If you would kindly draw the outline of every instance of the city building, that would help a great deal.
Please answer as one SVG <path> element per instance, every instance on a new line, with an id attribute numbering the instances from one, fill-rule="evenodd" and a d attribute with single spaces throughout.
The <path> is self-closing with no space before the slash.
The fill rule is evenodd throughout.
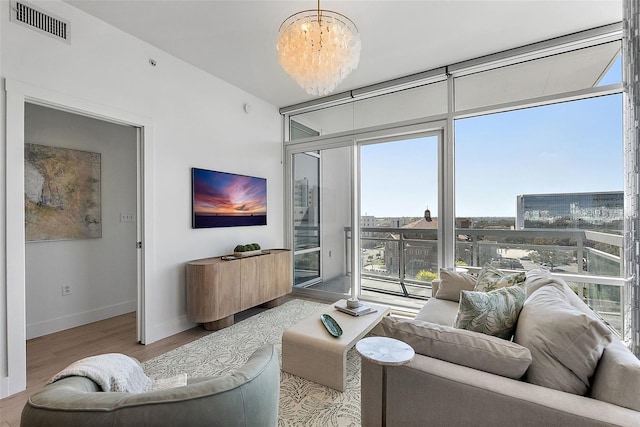
<path id="1" fill-rule="evenodd" d="M 388 237 L 393 240 L 385 242 L 384 260 L 386 269 L 392 274 L 400 275 L 409 280 L 415 279 L 415 277 L 420 271 L 425 270 L 436 272 L 438 267 L 437 250 L 438 250 L 437 241 L 438 219 L 434 217 L 431 222 L 421 218 L 401 227 L 397 232 L 389 233 Z"/>
<path id="2" fill-rule="evenodd" d="M 373 216 L 365 215 L 360 217 L 360 225 L 361 229 L 368 228 L 373 228 L 377 226 L 377 222 L 375 217 Z M 362 237 L 373 237 L 374 233 L 375 232 L 369 231 L 363 231 L 361 234 Z"/>
<path id="3" fill-rule="evenodd" d="M 597 229 L 622 232 L 624 216 L 624 195 L 622 191 L 614 191 L 612 192 L 562 193 L 552 194 L 527 194 L 517 196 L 517 208 L 516 229 L 542 228 L 566 228 Z"/>

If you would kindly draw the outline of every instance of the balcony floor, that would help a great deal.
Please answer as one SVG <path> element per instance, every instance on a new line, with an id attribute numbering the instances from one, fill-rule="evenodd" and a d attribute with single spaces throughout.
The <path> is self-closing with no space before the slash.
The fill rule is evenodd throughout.
<path id="1" fill-rule="evenodd" d="M 419 310 L 431 296 L 431 286 L 412 285 L 408 284 L 406 286 L 410 296 L 406 298 L 403 294 L 402 289 L 398 281 L 386 280 L 378 278 L 362 277 L 361 281 L 362 285 L 362 290 L 361 295 L 363 299 L 370 299 L 393 305 L 405 307 L 415 310 Z M 350 295 L 351 276 L 341 276 L 309 286 L 308 289 Z"/>

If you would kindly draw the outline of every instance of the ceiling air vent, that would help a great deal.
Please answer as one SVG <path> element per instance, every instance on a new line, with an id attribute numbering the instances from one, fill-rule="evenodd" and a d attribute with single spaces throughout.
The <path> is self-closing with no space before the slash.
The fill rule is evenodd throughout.
<path id="1" fill-rule="evenodd" d="M 11 21 L 19 24 L 68 43 L 70 42 L 69 35 L 69 22 L 62 19 L 37 7 L 20 0 L 11 0 Z"/>

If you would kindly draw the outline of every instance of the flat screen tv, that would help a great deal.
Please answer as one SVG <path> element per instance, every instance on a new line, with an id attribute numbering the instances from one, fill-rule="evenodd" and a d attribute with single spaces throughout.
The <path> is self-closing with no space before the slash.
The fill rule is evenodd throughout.
<path id="1" fill-rule="evenodd" d="M 267 221 L 267 193 L 266 178 L 261 178 L 196 168 L 192 168 L 192 209 L 193 215 L 192 228 L 205 228 L 243 226 L 266 225 Z"/>

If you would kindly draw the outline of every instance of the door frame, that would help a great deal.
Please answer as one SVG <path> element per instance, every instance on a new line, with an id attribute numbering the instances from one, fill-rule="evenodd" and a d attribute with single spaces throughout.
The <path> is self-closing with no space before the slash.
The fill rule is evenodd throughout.
<path id="1" fill-rule="evenodd" d="M 31 103 L 122 125 L 132 126 L 138 128 L 137 154 L 138 158 L 137 177 L 137 241 L 143 243 L 137 254 L 137 287 L 138 291 L 137 312 L 137 338 L 143 345 L 146 340 L 148 320 L 148 296 L 145 283 L 153 283 L 153 252 L 145 248 L 153 248 L 153 217 L 145 213 L 153 206 L 154 195 L 151 178 L 153 174 L 153 136 L 154 122 L 151 118 L 114 108 L 10 79 L 5 79 L 6 101 L 6 155 L 5 159 L 6 179 L 5 207 L 6 211 L 6 318 L 7 324 L 5 353 L 7 357 L 5 364 L 7 371 L 6 381 L 0 389 L 0 399 L 26 389 L 26 297 L 24 209 L 24 112 L 25 103 Z"/>
<path id="2" fill-rule="evenodd" d="M 428 138 L 436 137 L 436 148 L 437 180 L 436 184 L 438 213 L 437 244 L 438 251 L 437 255 L 438 269 L 448 266 L 446 259 L 453 257 L 449 252 L 454 248 L 454 230 L 450 229 L 453 223 L 447 223 L 445 212 L 453 212 L 453 157 L 444 159 L 447 153 L 445 140 L 446 132 L 446 121 L 434 121 L 422 125 L 402 127 L 399 133 L 397 128 L 390 131 L 364 132 L 356 135 L 354 156 L 358 159 L 354 163 L 357 172 L 357 176 L 353 185 L 357 188 L 357 200 L 353 208 L 354 216 L 354 221 L 361 216 L 361 188 L 362 184 L 361 171 L 361 149 L 366 146 L 381 144 L 413 139 Z M 356 283 L 355 293 L 360 296 L 362 266 L 360 256 L 352 260 L 353 265 L 357 264 L 357 268 L 352 268 L 352 274 Z M 360 221 L 357 220 L 357 240 L 352 237 L 352 241 L 354 245 L 353 253 L 360 253 L 361 249 L 360 235 L 361 237 Z M 368 297 L 374 301 L 384 303 L 386 297 Z M 403 288 L 403 272 L 400 277 Z"/>
<path id="3" fill-rule="evenodd" d="M 359 252 L 360 218 L 360 147 L 367 144 L 428 136 L 436 136 L 438 140 L 438 210 L 442 217 L 444 212 L 454 212 L 453 188 L 454 182 L 453 137 L 446 118 L 440 117 L 434 119 L 420 120 L 412 120 L 407 122 L 393 123 L 367 130 L 356 130 L 342 134 L 320 136 L 285 142 L 284 154 L 285 168 L 285 194 L 287 219 L 285 225 L 286 239 L 293 248 L 293 218 L 291 214 L 293 207 L 293 156 L 298 153 L 348 147 L 351 151 L 351 193 L 352 211 L 351 268 L 352 273 L 351 293 L 353 297 L 360 297 L 360 258 L 355 255 Z M 455 221 L 443 218 L 438 229 L 438 263 L 441 267 L 453 264 L 455 245 Z M 318 296 L 320 292 L 310 289 L 311 296 Z M 287 116 L 282 127 L 286 130 Z M 284 138 L 289 137 L 285 131 Z M 293 287 L 297 292 L 301 289 Z"/>

